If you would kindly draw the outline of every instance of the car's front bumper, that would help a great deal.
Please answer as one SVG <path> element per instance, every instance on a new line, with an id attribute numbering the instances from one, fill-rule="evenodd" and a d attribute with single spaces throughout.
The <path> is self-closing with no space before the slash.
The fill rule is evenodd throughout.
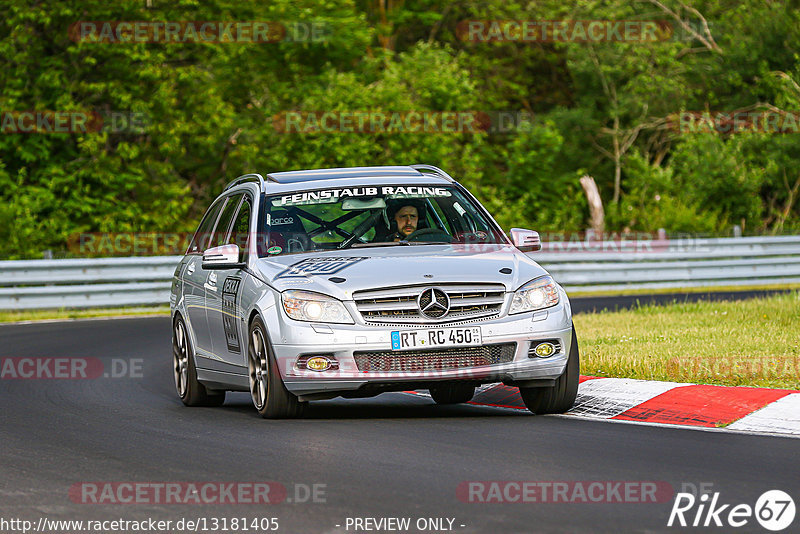
<path id="1" fill-rule="evenodd" d="M 316 325 L 294 321 L 282 325 L 280 339 L 273 339 L 273 348 L 286 387 L 292 394 L 305 396 L 343 394 L 366 388 L 391 389 L 404 389 L 417 384 L 422 388 L 433 382 L 464 380 L 479 383 L 503 382 L 512 383 L 531 381 L 545 383 L 561 376 L 565 369 L 572 342 L 572 322 L 569 307 L 564 298 L 561 303 L 547 310 L 526 313 L 473 323 L 464 326 L 480 326 L 483 345 L 517 343 L 512 360 L 505 363 L 453 369 L 439 368 L 409 371 L 360 371 L 353 353 L 374 352 L 391 352 L 391 357 L 402 358 L 405 351 L 391 351 L 390 332 L 404 329 L 396 326 L 332 325 Z M 297 368 L 297 358 L 313 355 L 332 356 L 338 364 L 339 369 L 320 372 Z M 529 357 L 531 342 L 541 340 L 559 340 L 562 350 L 547 358 Z M 405 329 L 416 329 L 426 327 L 414 325 Z"/>

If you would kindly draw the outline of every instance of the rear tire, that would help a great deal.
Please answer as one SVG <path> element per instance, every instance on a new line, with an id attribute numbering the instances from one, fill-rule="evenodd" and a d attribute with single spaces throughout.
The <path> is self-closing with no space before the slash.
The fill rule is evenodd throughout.
<path id="1" fill-rule="evenodd" d="M 266 329 L 261 319 L 257 316 L 253 321 L 249 330 L 248 355 L 248 372 L 251 396 L 254 405 L 260 416 L 264 418 L 297 418 L 302 416 L 307 406 L 308 402 L 300 402 L 297 397 L 287 390 L 282 380 L 274 353 L 266 335 Z"/>
<path id="2" fill-rule="evenodd" d="M 173 375 L 177 393 L 182 402 L 187 406 L 221 406 L 225 400 L 226 391 L 218 392 L 211 392 L 197 380 L 197 374 L 194 359 L 194 354 L 189 334 L 182 316 L 178 315 L 174 321 L 173 330 Z"/>
<path id="3" fill-rule="evenodd" d="M 573 325 L 571 347 L 568 361 L 565 371 L 556 381 L 555 385 L 550 387 L 519 388 L 521 396 L 526 407 L 532 412 L 539 415 L 548 414 L 558 414 L 567 412 L 574 404 L 577 394 L 580 372 L 579 349 L 575 329 Z"/>
<path id="4" fill-rule="evenodd" d="M 432 398 L 437 404 L 444 405 L 465 403 L 471 400 L 475 393 L 475 386 L 464 384 L 447 384 L 429 389 Z"/>

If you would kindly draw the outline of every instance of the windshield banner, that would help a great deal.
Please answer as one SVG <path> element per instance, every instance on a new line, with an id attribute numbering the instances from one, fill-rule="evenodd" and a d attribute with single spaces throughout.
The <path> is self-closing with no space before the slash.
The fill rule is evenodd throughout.
<path id="1" fill-rule="evenodd" d="M 448 197 L 452 195 L 445 187 L 417 186 L 384 186 L 382 187 L 366 187 L 342 188 L 312 191 L 308 191 L 282 196 L 272 201 L 272 205 L 277 207 L 284 206 L 293 206 L 313 204 L 335 203 L 342 199 L 350 197 L 368 197 L 383 196 L 389 198 L 415 198 L 438 197 Z"/>

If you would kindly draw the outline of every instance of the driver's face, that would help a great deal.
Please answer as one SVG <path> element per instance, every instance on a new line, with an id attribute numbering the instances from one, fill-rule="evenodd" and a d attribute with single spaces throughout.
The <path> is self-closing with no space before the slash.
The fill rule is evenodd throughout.
<path id="1" fill-rule="evenodd" d="M 397 211 L 394 218 L 396 222 L 399 233 L 406 237 L 416 230 L 418 223 L 418 210 L 413 206 L 404 206 Z"/>

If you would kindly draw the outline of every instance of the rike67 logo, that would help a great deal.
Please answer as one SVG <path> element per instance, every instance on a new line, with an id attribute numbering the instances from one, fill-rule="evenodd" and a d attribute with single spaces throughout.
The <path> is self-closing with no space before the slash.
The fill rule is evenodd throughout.
<path id="1" fill-rule="evenodd" d="M 782 531 L 792 524 L 796 511 L 794 500 L 787 493 L 780 490 L 771 490 L 762 494 L 757 500 L 754 507 L 746 503 L 734 504 L 721 504 L 720 499 L 720 492 L 715 492 L 711 495 L 704 493 L 698 498 L 691 493 L 678 493 L 669 516 L 667 526 L 696 527 L 722 526 L 738 528 L 748 525 L 753 526 L 753 518 L 764 528 L 771 531 Z"/>

